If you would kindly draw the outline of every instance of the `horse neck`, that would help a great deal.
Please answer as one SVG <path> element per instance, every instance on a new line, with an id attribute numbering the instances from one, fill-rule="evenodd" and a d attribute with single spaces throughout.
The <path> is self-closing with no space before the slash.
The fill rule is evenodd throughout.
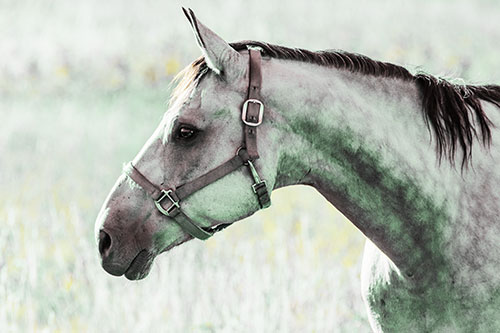
<path id="1" fill-rule="evenodd" d="M 401 271 L 410 274 L 430 260 L 436 264 L 440 261 L 438 248 L 442 243 L 441 235 L 453 209 L 446 201 L 457 191 L 447 185 L 454 182 L 450 178 L 460 177 L 460 173 L 448 166 L 444 167 L 437 164 L 436 153 L 423 117 L 418 89 L 412 82 L 399 79 L 370 76 L 299 62 L 274 60 L 269 62 L 264 69 L 265 97 L 276 114 L 276 128 L 283 134 L 276 187 L 280 187 L 299 183 L 312 185 L 385 253 Z"/>

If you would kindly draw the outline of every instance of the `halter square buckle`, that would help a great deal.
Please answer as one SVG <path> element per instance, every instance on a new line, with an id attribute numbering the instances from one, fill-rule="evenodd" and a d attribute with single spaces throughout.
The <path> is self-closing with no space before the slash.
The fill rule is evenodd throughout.
<path id="1" fill-rule="evenodd" d="M 171 196 L 172 190 L 161 190 L 162 195 L 158 199 L 154 201 L 157 208 L 161 213 L 167 216 L 170 216 L 171 211 L 176 208 L 180 208 L 179 203 L 179 201 L 177 201 Z M 161 206 L 161 201 L 166 198 L 168 198 L 172 204 L 172 205 L 165 209 Z"/>
<path id="2" fill-rule="evenodd" d="M 243 122 L 244 123 L 249 126 L 254 127 L 259 126 L 262 122 L 263 121 L 264 107 L 263 103 L 259 100 L 255 99 L 247 99 L 244 103 L 242 109 L 242 114 L 241 118 Z M 247 120 L 247 115 L 248 105 L 249 103 L 258 104 L 259 104 L 259 112 L 257 122 L 252 122 Z"/>
<path id="3" fill-rule="evenodd" d="M 263 180 L 259 182 L 252 185 L 253 192 L 256 194 L 258 194 L 257 192 L 260 188 L 265 187 L 263 188 L 267 188 L 267 184 L 265 180 Z"/>

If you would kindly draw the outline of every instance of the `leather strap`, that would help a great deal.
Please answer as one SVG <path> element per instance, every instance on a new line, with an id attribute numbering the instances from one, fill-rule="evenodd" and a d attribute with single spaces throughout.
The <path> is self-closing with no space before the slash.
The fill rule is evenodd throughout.
<path id="1" fill-rule="evenodd" d="M 178 203 L 183 199 L 195 192 L 234 171 L 243 165 L 247 163 L 249 158 L 246 150 L 240 149 L 236 156 L 214 169 L 190 182 L 184 184 L 180 186 L 175 190 L 171 189 L 168 195 L 173 201 Z M 167 207 L 164 207 L 163 201 L 168 201 L 162 199 L 159 203 L 168 213 L 168 216 L 172 218 L 186 231 L 193 236 L 203 240 L 209 238 L 214 233 L 198 226 L 180 209 L 180 206 L 176 206 L 171 202 L 167 203 Z M 151 182 L 130 162 L 127 165 L 124 171 L 126 175 L 136 182 L 140 186 L 157 202 L 166 192 Z M 215 231 L 221 230 L 231 224 L 224 224 Z"/>
<path id="2" fill-rule="evenodd" d="M 259 50 L 249 49 L 249 75 L 248 100 L 261 100 L 260 93 L 262 77 L 261 74 L 261 55 Z M 250 126 L 245 123 L 244 133 L 245 131 L 245 140 L 246 148 L 251 159 L 255 160 L 259 158 L 257 143 L 257 126 Z M 260 104 L 256 103 L 248 103 L 246 116 L 245 120 L 249 123 L 259 123 Z"/>
<path id="3" fill-rule="evenodd" d="M 149 181 L 143 174 L 136 169 L 132 162 L 129 162 L 124 169 L 124 173 L 133 180 L 137 184 L 143 188 L 154 200 L 158 200 L 162 194 L 161 189 L 154 184 Z"/>
<path id="4" fill-rule="evenodd" d="M 253 187 L 255 193 L 258 199 L 260 207 L 262 208 L 266 208 L 270 206 L 271 205 L 270 196 L 267 187 L 267 183 L 263 182 Z"/>
<path id="5" fill-rule="evenodd" d="M 221 165 L 201 176 L 193 180 L 178 187 L 175 192 L 180 201 L 193 193 L 212 183 L 221 178 L 234 171 L 246 163 L 248 159 L 244 160 L 240 155 L 241 149 L 236 156 Z"/>
<path id="6" fill-rule="evenodd" d="M 249 82 L 248 97 L 242 108 L 242 119 L 244 123 L 245 144 L 243 148 L 240 148 L 234 157 L 212 170 L 201 176 L 174 189 L 162 189 L 150 181 L 130 162 L 123 171 L 147 192 L 154 200 L 159 211 L 165 215 L 170 217 L 192 236 L 203 240 L 210 237 L 215 233 L 232 224 L 222 224 L 212 228 L 204 228 L 197 225 L 183 212 L 180 206 L 180 201 L 199 190 L 243 166 L 247 165 L 254 181 L 252 188 L 258 199 L 261 208 L 266 208 L 270 206 L 270 197 L 265 180 L 261 179 L 253 163 L 259 157 L 257 147 L 257 128 L 261 123 L 263 118 L 264 106 L 260 100 L 261 78 L 261 58 L 260 51 L 250 49 L 249 54 Z"/>
<path id="7" fill-rule="evenodd" d="M 184 230 L 194 237 L 204 240 L 212 236 L 213 232 L 208 231 L 196 225 L 190 218 L 185 215 L 179 207 L 169 203 L 172 206 L 165 208 L 164 206 L 165 211 L 168 211 L 168 216 L 174 219 L 181 227 Z M 161 189 L 151 182 L 129 162 L 124 171 L 126 175 L 130 177 L 135 182 L 145 190 L 158 204 L 162 205 L 163 200 L 160 202 L 157 201 L 164 195 Z M 173 191 L 168 194 L 178 203 L 179 199 Z"/>
<path id="8" fill-rule="evenodd" d="M 174 219 L 177 224 L 185 231 L 189 233 L 190 235 L 199 239 L 204 240 L 209 238 L 213 236 L 214 232 L 210 230 L 206 230 L 198 226 L 179 208 L 175 207 L 172 211 L 169 216 Z"/>

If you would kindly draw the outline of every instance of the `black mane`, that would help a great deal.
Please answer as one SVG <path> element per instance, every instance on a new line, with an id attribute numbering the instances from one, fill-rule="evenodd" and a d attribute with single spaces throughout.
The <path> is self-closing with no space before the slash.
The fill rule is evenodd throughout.
<path id="1" fill-rule="evenodd" d="M 463 151 L 462 168 L 472 157 L 472 145 L 475 138 L 481 141 L 485 146 L 489 146 L 491 142 L 491 129 L 493 125 L 484 112 L 481 100 L 492 103 L 500 108 L 500 85 L 458 85 L 431 75 L 421 73 L 414 75 L 403 67 L 394 64 L 373 60 L 363 55 L 341 51 L 319 51 L 315 52 L 298 48 L 291 48 L 255 41 L 244 41 L 229 44 L 237 51 L 245 50 L 250 46 L 259 47 L 264 56 L 280 59 L 302 61 L 351 71 L 366 75 L 394 78 L 415 82 L 421 92 L 423 113 L 427 123 L 434 131 L 437 143 L 437 151 L 440 159 L 444 155 L 453 163 L 458 145 Z M 193 74 L 190 79 L 197 80 L 206 72 L 207 68 L 204 58 L 199 58 L 192 63 Z"/>

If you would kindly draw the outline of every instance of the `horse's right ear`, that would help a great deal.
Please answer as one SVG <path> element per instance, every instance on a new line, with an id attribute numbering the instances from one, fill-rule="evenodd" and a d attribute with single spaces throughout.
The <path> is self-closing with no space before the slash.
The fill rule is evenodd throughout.
<path id="1" fill-rule="evenodd" d="M 225 41 L 215 33 L 200 22 L 196 17 L 191 9 L 186 9 L 183 7 L 183 11 L 190 23 L 198 44 L 205 58 L 205 61 L 210 69 L 211 69 L 216 73 L 228 79 L 236 78 L 243 73 L 245 68 L 246 68 L 244 58 Z"/>

